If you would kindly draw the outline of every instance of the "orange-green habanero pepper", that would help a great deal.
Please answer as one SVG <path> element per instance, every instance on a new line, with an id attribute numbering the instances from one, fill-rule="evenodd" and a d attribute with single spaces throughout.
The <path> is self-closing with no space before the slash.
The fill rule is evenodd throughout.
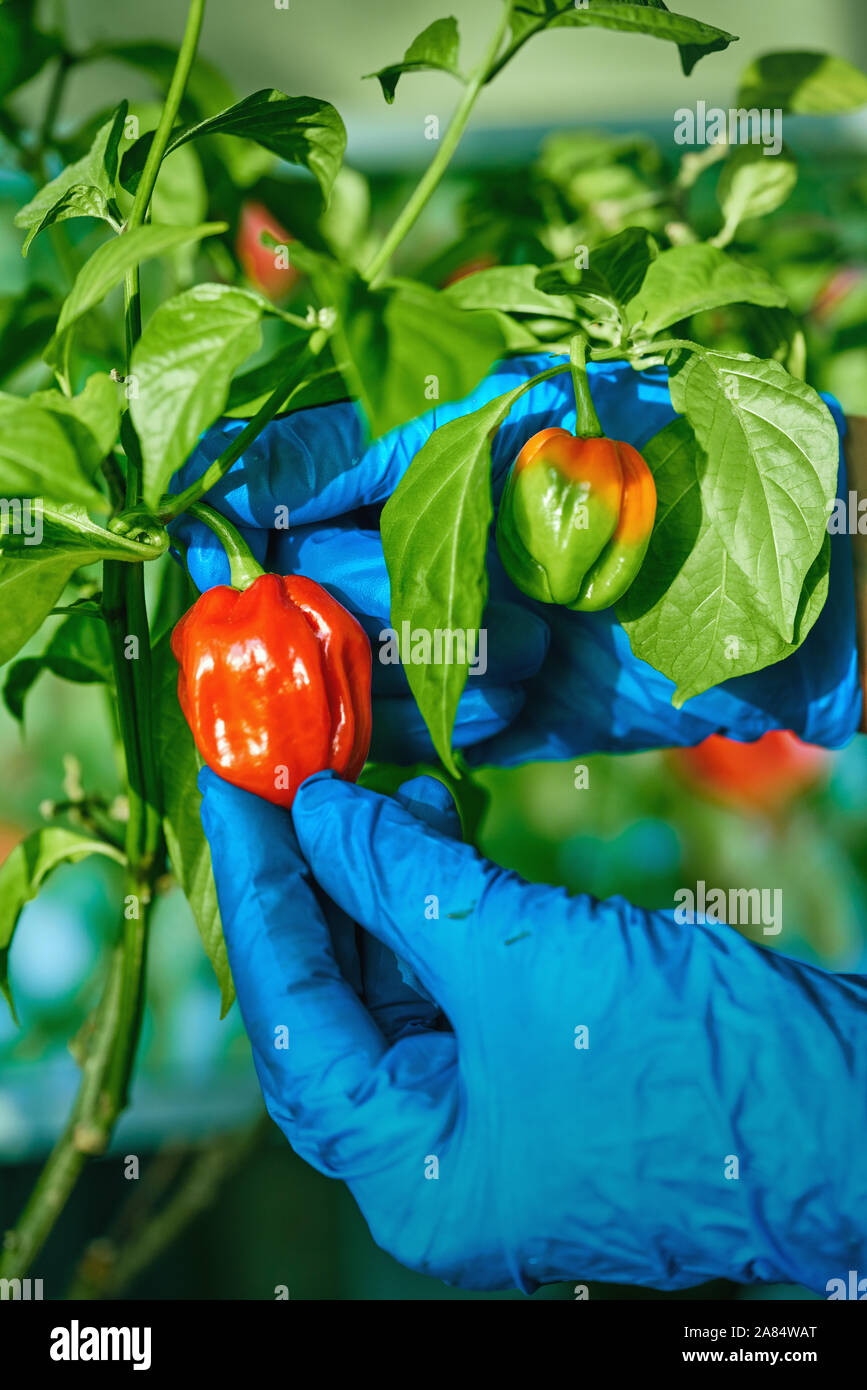
<path id="1" fill-rule="evenodd" d="M 576 434 L 561 428 L 546 428 L 527 441 L 512 466 L 499 509 L 496 536 L 501 559 L 514 584 L 536 600 L 588 611 L 600 610 L 618 601 L 630 587 L 643 563 L 655 519 L 656 495 L 654 480 L 646 462 L 632 445 L 605 437 L 593 403 L 586 361 L 589 343 L 581 331 L 570 340 L 569 355 L 576 405 Z"/>
<path id="2" fill-rule="evenodd" d="M 635 579 L 645 557 L 655 517 L 656 492 L 652 474 L 640 453 L 627 443 L 601 437 L 578 437 L 561 428 L 548 428 L 534 435 L 524 446 L 511 468 L 499 510 L 496 536 L 501 559 L 513 582 L 526 594 L 541 601 L 589 611 L 601 610 L 620 599 Z"/>
<path id="3" fill-rule="evenodd" d="M 371 733 L 371 653 L 368 638 L 356 619 L 315 582 L 305 577 L 261 574 L 246 589 L 219 586 L 203 593 L 174 629 L 171 646 L 179 666 L 178 699 L 205 763 L 228 782 L 289 808 L 300 783 L 314 772 L 330 768 L 351 781 L 358 777 L 367 756 Z"/>

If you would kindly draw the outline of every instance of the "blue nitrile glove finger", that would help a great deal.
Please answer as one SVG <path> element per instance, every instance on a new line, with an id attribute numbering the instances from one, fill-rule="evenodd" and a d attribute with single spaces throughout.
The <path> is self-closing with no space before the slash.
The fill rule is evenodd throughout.
<path id="1" fill-rule="evenodd" d="M 409 962 L 444 1006 L 456 1036 L 456 1050 L 436 1077 L 427 1051 L 436 1033 L 417 1039 L 417 1079 L 402 1074 L 379 1114 L 357 1113 L 334 1131 L 332 1149 L 340 1153 L 349 1133 L 360 1148 L 366 1124 L 369 1166 L 349 1183 L 377 1241 L 404 1263 L 469 1287 L 490 1288 L 581 1278 L 676 1289 L 721 1276 L 741 1283 L 792 1282 L 825 1293 L 827 1281 L 867 1267 L 867 1167 L 852 1160 L 852 1140 L 867 1124 L 867 979 L 829 974 L 753 944 L 733 928 L 712 922 L 679 925 L 673 912 L 642 911 L 617 898 L 604 902 L 525 882 L 480 857 L 473 849 L 422 825 L 395 801 L 322 774 L 303 783 L 292 809 L 299 845 L 321 887 L 351 916 Z M 392 1142 L 388 1159 L 376 1164 L 381 1132 Z M 419 1123 L 433 1112 L 440 1127 Z"/>
<path id="2" fill-rule="evenodd" d="M 358 929 L 364 1000 L 389 1042 L 411 1032 L 416 1032 L 446 1023 L 438 1005 L 420 996 L 421 985 L 409 967 L 398 959 L 393 951 L 371 934 Z M 444 835 L 460 840 L 462 836 L 460 817 L 448 787 L 433 777 L 419 777 L 405 782 L 395 795 L 395 800 L 419 820 Z"/>
<path id="3" fill-rule="evenodd" d="M 368 933 L 361 930 L 353 920 L 313 885 L 329 934 L 340 973 L 359 995 L 388 1042 L 392 1042 L 407 1034 L 446 1025 L 440 1007 L 427 996 L 413 972 L 388 948 Z M 461 839 L 461 823 L 453 798 L 445 785 L 431 777 L 411 779 L 398 789 L 395 799 L 421 821 L 442 833 Z M 226 785 L 211 773 L 211 798 L 219 797 L 221 787 Z"/>
<path id="4" fill-rule="evenodd" d="M 454 1038 L 444 1031 L 425 1032 L 423 1020 L 437 1021 L 438 1009 L 402 982 L 372 976 L 387 1027 L 404 1035 L 393 1046 L 338 967 L 326 913 L 342 911 L 324 900 L 299 853 L 289 813 L 225 782 L 205 767 L 199 777 L 202 822 L 210 847 L 229 961 L 266 1106 L 297 1152 L 321 1171 L 347 1177 L 386 1165 L 415 1133 L 434 1132 L 447 1120 L 454 1059 Z M 414 1098 L 409 1082 L 422 1079 L 429 1068 L 432 1085 Z M 406 1088 L 406 1105 L 396 1109 L 391 1091 Z M 428 813 L 437 821 L 437 804 Z"/>

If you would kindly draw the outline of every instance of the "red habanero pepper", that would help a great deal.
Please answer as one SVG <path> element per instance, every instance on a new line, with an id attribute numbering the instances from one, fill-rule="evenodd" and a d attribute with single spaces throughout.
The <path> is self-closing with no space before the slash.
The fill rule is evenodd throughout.
<path id="1" fill-rule="evenodd" d="M 298 575 L 262 574 L 244 589 L 220 585 L 203 593 L 174 629 L 171 648 L 179 664 L 178 699 L 205 764 L 229 782 L 284 807 L 290 807 L 301 781 L 315 772 L 330 768 L 349 780 L 356 780 L 366 759 L 371 735 L 371 653 L 368 638 L 356 619 L 314 581 Z"/>

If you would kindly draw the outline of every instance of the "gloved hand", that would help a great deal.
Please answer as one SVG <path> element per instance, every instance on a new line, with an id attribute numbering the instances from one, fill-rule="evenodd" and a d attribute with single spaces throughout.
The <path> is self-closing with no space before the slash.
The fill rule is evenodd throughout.
<path id="1" fill-rule="evenodd" d="M 832 536 L 831 582 L 827 604 L 803 646 L 788 659 L 759 673 L 733 679 L 673 709 L 673 683 L 632 654 L 627 637 L 611 612 L 577 613 L 529 601 L 508 581 L 492 541 L 488 562 L 491 599 L 484 620 L 488 633 L 489 672 L 469 678 L 458 712 L 454 740 L 472 762 L 514 763 L 589 753 L 696 743 L 715 731 L 750 740 L 771 728 L 790 728 L 810 742 L 840 747 L 857 729 L 861 706 L 856 657 L 851 562 L 847 535 Z M 463 402 L 442 405 L 364 449 L 357 410 L 350 402 L 295 412 L 272 422 L 206 499 L 240 527 L 260 562 L 278 572 L 300 572 L 325 585 L 365 626 L 377 657 L 379 632 L 390 625 L 390 590 L 374 508 L 387 500 L 432 429 L 479 406 L 551 365 L 549 355 L 515 358 L 502 364 Z M 675 417 L 663 368 L 638 373 L 622 362 L 589 365 L 593 397 L 603 430 L 640 448 Z M 374 661 L 374 757 L 407 763 L 432 756 L 432 745 L 401 668 Z M 547 426 L 575 427 L 574 397 L 568 373 L 538 384 L 518 401 L 494 440 L 492 455 L 494 497 L 498 501 L 509 465 L 527 438 Z M 192 577 L 201 590 L 228 581 L 228 567 L 218 541 L 206 527 L 186 519 L 179 524 Z M 178 491 L 199 477 L 244 423 L 226 420 L 205 436 L 174 483 Z M 280 507 L 289 508 L 290 529 L 274 529 Z M 838 406 L 831 403 L 840 432 L 846 427 Z M 841 461 L 840 493 L 846 495 L 845 471 Z"/>
<path id="2" fill-rule="evenodd" d="M 740 1282 L 791 1281 L 824 1293 L 827 1280 L 867 1266 L 867 1165 L 854 1160 L 851 1139 L 867 1126 L 867 980 L 830 974 L 757 947 L 726 925 L 676 925 L 672 913 L 642 911 L 617 898 L 602 902 L 519 880 L 457 841 L 457 819 L 444 786 L 427 778 L 412 781 L 395 801 L 321 773 L 302 784 L 291 814 L 224 783 L 206 768 L 199 778 L 230 962 L 268 1109 L 297 1152 L 321 1172 L 346 1179 L 378 1243 L 409 1267 L 473 1289 L 522 1288 L 566 1278 L 619 1281 L 671 1290 L 721 1276 Z M 446 1016 L 400 981 L 391 950 L 407 964 Z M 354 954 L 354 922 L 365 929 L 360 961 Z"/>

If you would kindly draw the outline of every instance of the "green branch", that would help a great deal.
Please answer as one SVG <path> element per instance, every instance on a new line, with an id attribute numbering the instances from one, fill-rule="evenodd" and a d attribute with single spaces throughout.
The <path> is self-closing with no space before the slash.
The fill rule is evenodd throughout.
<path id="1" fill-rule="evenodd" d="M 378 250 L 366 268 L 363 277 L 372 285 L 387 266 L 395 250 L 415 223 L 438 185 L 459 143 L 478 95 L 488 79 L 491 67 L 495 61 L 503 40 L 510 13 L 509 3 L 503 3 L 503 12 L 483 58 L 469 80 L 436 154 Z"/>
<path id="2" fill-rule="evenodd" d="M 539 17 L 538 21 L 528 27 L 508 46 L 500 57 L 494 55 L 495 59 L 491 64 L 485 78 L 486 83 L 494 80 L 530 38 L 537 33 L 545 29 L 556 15 L 566 13 L 574 8 L 573 0 L 569 0 L 554 12 L 546 12 Z"/>
<path id="3" fill-rule="evenodd" d="M 131 211 L 123 230 L 128 231 L 142 225 L 146 216 L 161 164 L 177 115 L 196 52 L 204 14 L 205 0 L 190 0 L 185 30 L 171 82 L 139 182 Z M 126 371 L 130 373 L 132 350 L 141 334 L 140 272 L 137 265 L 124 278 Z M 128 508 L 140 501 L 141 477 L 139 469 L 128 466 L 126 504 Z"/>
<path id="4" fill-rule="evenodd" d="M 240 535 L 235 526 L 219 513 L 203 503 L 194 503 L 188 507 L 188 513 L 209 527 L 221 542 L 229 563 L 231 587 L 240 590 L 245 589 L 266 572 L 255 558 L 250 548 Z"/>

